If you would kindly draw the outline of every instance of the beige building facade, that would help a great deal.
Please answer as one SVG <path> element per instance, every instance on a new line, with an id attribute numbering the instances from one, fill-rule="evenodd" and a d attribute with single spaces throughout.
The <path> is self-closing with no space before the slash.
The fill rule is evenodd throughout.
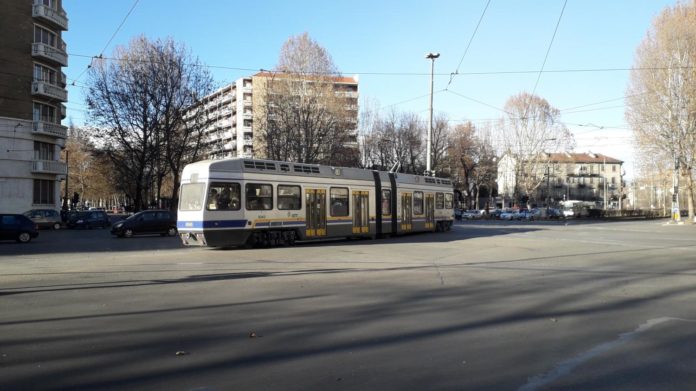
<path id="1" fill-rule="evenodd" d="M 505 207 L 520 201 L 515 199 L 525 195 L 517 187 L 517 176 L 522 175 L 532 175 L 537 186 L 533 194 L 526 195 L 538 205 L 556 205 L 562 201 L 571 200 L 594 202 L 600 207 L 614 208 L 619 207 L 622 196 L 623 171 L 622 167 L 623 161 L 606 155 L 589 152 L 587 153 L 548 153 L 540 159 L 544 163 L 536 165 L 539 172 L 531 173 L 516 173 L 514 159 L 507 155 L 500 159 L 498 166 L 498 183 L 499 195 L 506 200 Z"/>
<path id="2" fill-rule="evenodd" d="M 267 87 L 269 80 L 278 75 L 267 72 L 260 72 L 252 76 L 241 78 L 205 97 L 201 103 L 205 111 L 203 116 L 205 123 L 203 127 L 206 138 L 205 142 L 210 152 L 207 158 L 218 159 L 235 157 L 254 158 L 264 158 L 263 149 L 255 123 L 255 119 L 266 105 Z M 350 111 L 350 120 L 357 138 L 358 102 L 358 81 L 357 77 L 332 77 L 335 93 L 345 99 Z M 354 145 L 357 149 L 357 140 Z"/>

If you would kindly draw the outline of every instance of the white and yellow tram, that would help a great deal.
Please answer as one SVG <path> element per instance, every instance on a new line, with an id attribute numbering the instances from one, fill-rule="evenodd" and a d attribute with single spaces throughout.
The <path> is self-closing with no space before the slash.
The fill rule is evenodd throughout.
<path id="1" fill-rule="evenodd" d="M 233 159 L 203 161 L 187 165 L 183 170 L 178 211 L 177 229 L 185 246 L 230 247 L 244 245 L 275 245 L 292 244 L 297 240 L 306 240 L 343 237 L 378 237 L 403 233 L 450 230 L 453 220 L 453 187 L 449 179 L 379 171 L 309 164 L 237 158 Z"/>

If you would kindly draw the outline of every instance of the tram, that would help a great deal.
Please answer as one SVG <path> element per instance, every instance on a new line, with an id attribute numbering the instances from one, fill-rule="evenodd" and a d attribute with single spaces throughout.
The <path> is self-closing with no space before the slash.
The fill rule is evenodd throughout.
<path id="1" fill-rule="evenodd" d="M 187 165 L 183 170 L 179 198 L 177 228 L 183 244 L 189 246 L 231 247 L 246 245 L 272 246 L 293 244 L 297 241 L 347 237 L 380 237 L 416 232 L 445 231 L 450 229 L 454 218 L 454 193 L 450 179 L 381 171 L 311 164 L 240 158 L 220 160 L 206 160 Z"/>

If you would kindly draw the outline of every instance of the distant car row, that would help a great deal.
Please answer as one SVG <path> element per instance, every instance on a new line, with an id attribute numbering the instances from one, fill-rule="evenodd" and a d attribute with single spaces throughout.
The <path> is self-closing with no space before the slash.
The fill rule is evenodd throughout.
<path id="1" fill-rule="evenodd" d="M 109 217 L 103 210 L 90 210 L 79 212 L 72 212 L 67 215 L 66 226 L 70 228 L 81 228 L 86 229 L 111 227 L 111 234 L 120 237 L 130 237 L 141 234 L 158 234 L 164 236 L 177 236 L 176 218 L 167 210 L 148 210 L 137 213 L 112 225 Z M 44 210 L 32 210 L 23 214 L 0 214 L 0 240 L 14 240 L 25 243 L 38 236 L 40 227 L 52 229 L 61 229 L 61 217 L 56 210 L 46 209 Z"/>
<path id="2" fill-rule="evenodd" d="M 572 216 L 572 209 L 568 215 L 565 211 L 554 208 L 534 208 L 532 209 L 522 208 L 520 209 L 507 209 L 503 210 L 499 209 L 490 210 L 487 212 L 484 210 L 469 210 L 465 211 L 461 210 L 455 210 L 455 217 L 459 220 L 471 220 L 488 218 L 489 219 L 512 220 L 528 220 L 551 219 L 558 219 Z"/>

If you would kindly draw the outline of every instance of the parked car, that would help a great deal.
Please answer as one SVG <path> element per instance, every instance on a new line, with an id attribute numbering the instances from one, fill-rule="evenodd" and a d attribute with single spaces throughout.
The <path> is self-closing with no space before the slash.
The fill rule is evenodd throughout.
<path id="1" fill-rule="evenodd" d="M 71 228 L 105 228 L 111 225 L 110 219 L 105 211 L 95 210 L 87 211 L 78 212 L 70 216 L 67 225 Z"/>
<path id="2" fill-rule="evenodd" d="M 489 215 L 491 218 L 498 219 L 500 218 L 500 215 L 504 212 L 500 209 L 489 210 Z"/>
<path id="3" fill-rule="evenodd" d="M 454 211 L 455 219 L 457 220 L 461 220 L 463 215 L 463 210 L 459 208 L 456 208 Z"/>
<path id="4" fill-rule="evenodd" d="M 111 233 L 119 237 L 131 237 L 138 234 L 156 234 L 173 236 L 177 235 L 176 220 L 169 210 L 147 210 L 136 213 L 124 220 L 117 222 L 112 226 Z"/>
<path id="5" fill-rule="evenodd" d="M 56 229 L 56 230 L 61 228 L 61 224 L 62 222 L 60 214 L 57 210 L 51 209 L 33 209 L 24 213 L 24 217 L 25 216 L 29 218 L 41 228 Z"/>
<path id="6" fill-rule="evenodd" d="M 554 208 L 550 208 L 548 211 L 548 218 L 551 219 L 559 219 L 565 217 L 563 213 L 560 209 Z"/>
<path id="7" fill-rule="evenodd" d="M 480 210 L 469 210 L 462 213 L 462 218 L 465 219 L 479 219 L 483 217 L 482 211 Z"/>
<path id="8" fill-rule="evenodd" d="M 511 220 L 516 219 L 516 215 L 518 212 L 511 210 L 505 210 L 500 213 L 499 218 L 502 220 Z"/>
<path id="9" fill-rule="evenodd" d="M 39 234 L 38 229 L 38 225 L 26 216 L 21 214 L 0 214 L 0 240 L 15 240 L 18 242 L 25 243 L 29 242 L 32 238 L 36 238 Z"/>

